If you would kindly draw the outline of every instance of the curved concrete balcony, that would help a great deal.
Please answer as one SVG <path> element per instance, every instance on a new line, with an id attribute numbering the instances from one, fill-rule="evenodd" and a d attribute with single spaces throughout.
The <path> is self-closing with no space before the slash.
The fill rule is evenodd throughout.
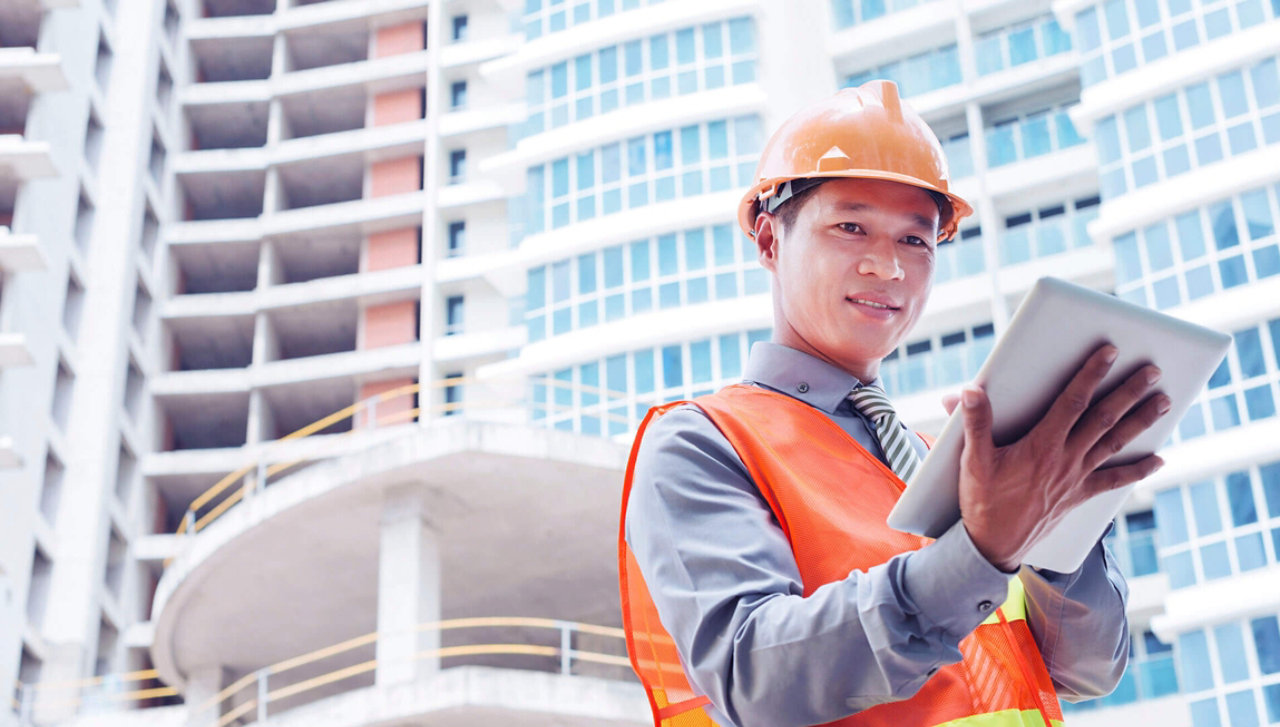
<path id="1" fill-rule="evenodd" d="M 310 305 L 317 303 L 350 300 L 363 303 L 379 303 L 416 296 L 422 289 L 424 270 L 420 264 L 404 267 L 317 279 L 304 282 L 276 285 L 245 292 L 210 293 L 175 296 L 163 302 L 160 316 L 166 320 L 250 315 L 259 312 Z M 3 253 L 0 246 L 0 262 Z"/>
<path id="2" fill-rule="evenodd" d="M 437 206 L 441 209 L 457 209 L 466 206 L 494 202 L 506 199 L 507 194 L 500 183 L 487 174 L 481 178 L 473 178 L 439 187 L 437 193 Z"/>
<path id="3" fill-rule="evenodd" d="M 481 66 L 481 74 L 496 79 L 523 78 L 526 71 L 555 63 L 580 54 L 587 49 L 614 45 L 630 40 L 734 15 L 753 14 L 760 12 L 761 0 L 701 0 L 692 2 L 651 5 L 618 13 L 610 17 L 574 26 L 568 29 L 522 43 L 517 51 Z"/>
<path id="4" fill-rule="evenodd" d="M 518 50 L 523 42 L 523 36 L 515 34 L 505 36 L 477 38 L 449 44 L 438 51 L 439 64 L 442 69 L 450 69 L 487 61 L 506 56 Z"/>
<path id="5" fill-rule="evenodd" d="M 266 213 L 257 218 L 189 221 L 166 224 L 163 229 L 166 242 L 171 245 L 200 244 L 223 242 L 254 242 L 269 236 L 280 236 L 328 230 L 355 229 L 364 232 L 374 232 L 419 224 L 426 201 L 425 193 L 420 190 L 402 194 Z"/>
<path id="6" fill-rule="evenodd" d="M 886 61 L 924 51 L 942 44 L 945 37 L 954 40 L 957 5 L 949 2 L 924 2 L 914 7 L 895 12 L 833 32 L 827 38 L 827 51 L 839 66 L 841 60 L 856 56 L 861 67 L 870 67 Z"/>
<path id="7" fill-rule="evenodd" d="M 24 47 L 0 48 L 0 81 L 10 79 L 21 81 L 33 94 L 67 90 L 69 85 L 61 64 L 62 60 L 60 55 L 52 53 L 37 53 L 34 48 Z"/>
<path id="8" fill-rule="evenodd" d="M 274 14 L 264 15 L 205 18 L 192 17 L 186 25 L 186 36 L 191 40 L 222 40 L 271 36 L 283 31 L 293 31 L 339 24 L 349 24 L 354 21 L 377 19 L 383 23 L 390 24 L 423 18 L 429 3 L 425 0 L 329 0 L 325 2 L 294 6 L 282 4 Z"/>
<path id="9" fill-rule="evenodd" d="M 163 680 L 182 691 L 192 709 L 226 703 L 220 715 L 254 714 L 261 668 L 272 706 L 269 718 L 298 724 L 382 724 L 380 715 L 421 714 L 418 724 L 481 724 L 503 712 L 509 724 L 641 724 L 650 721 L 643 692 L 630 680 L 617 636 L 616 523 L 625 445 L 526 426 L 475 422 L 456 418 L 394 429 L 398 435 L 316 464 L 255 491 L 193 534 L 162 576 L 153 605 L 155 637 L 151 653 Z M 409 713 L 384 711 L 414 704 Z"/>
<path id="10" fill-rule="evenodd" d="M 438 337 L 433 341 L 432 356 L 437 363 L 455 363 L 495 356 L 521 347 L 526 341 L 526 330 L 522 325 L 503 328 L 463 332 L 458 334 Z"/>
<path id="11" fill-rule="evenodd" d="M 213 149 L 182 152 L 176 156 L 173 167 L 175 174 L 205 174 L 221 172 L 265 170 L 269 167 L 362 153 L 372 162 L 386 157 L 403 156 L 422 150 L 428 133 L 428 121 L 422 120 L 371 128 L 365 128 L 286 140 L 267 147 L 236 149 Z"/>
<path id="12" fill-rule="evenodd" d="M 1095 193 L 1097 189 L 1097 155 L 1093 144 L 1085 143 L 1070 146 L 1036 156 L 1023 158 L 1000 166 L 987 169 L 985 182 L 988 194 L 999 204 L 1001 200 L 1012 198 L 1022 201 L 1041 198 L 1057 200 L 1069 195 Z"/>
<path id="13" fill-rule="evenodd" d="M 446 111 L 439 117 L 438 134 L 443 138 L 451 138 L 460 137 L 472 133 L 506 128 L 512 124 L 524 121 L 526 106 L 522 103 L 510 103 L 496 106 L 490 105 L 473 108 Z"/>
<path id="14" fill-rule="evenodd" d="M 769 99 L 759 84 L 750 83 L 628 107 L 529 136 L 519 141 L 514 149 L 485 158 L 479 166 L 482 171 L 503 181 L 504 189 L 511 194 L 523 193 L 526 168 L 563 156 L 570 151 L 589 148 L 655 131 L 674 128 L 703 121 L 766 111 Z"/>

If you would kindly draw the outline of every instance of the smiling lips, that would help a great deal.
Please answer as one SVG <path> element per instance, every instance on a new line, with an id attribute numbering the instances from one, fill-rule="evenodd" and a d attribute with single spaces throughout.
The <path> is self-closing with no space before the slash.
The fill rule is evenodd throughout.
<path id="1" fill-rule="evenodd" d="M 873 310 L 890 312 L 899 310 L 899 306 L 893 305 L 886 300 L 874 298 L 869 296 L 859 296 L 857 297 L 845 297 L 848 302 Z"/>

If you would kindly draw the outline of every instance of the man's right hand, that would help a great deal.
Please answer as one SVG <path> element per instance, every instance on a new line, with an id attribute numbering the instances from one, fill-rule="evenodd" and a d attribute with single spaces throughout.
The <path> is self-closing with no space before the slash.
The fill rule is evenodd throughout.
<path id="1" fill-rule="evenodd" d="M 968 385 L 960 396 L 965 436 L 960 469 L 959 494 L 962 519 L 973 543 L 990 562 L 1009 573 L 1018 569 L 1026 553 L 1072 509 L 1097 494 L 1132 484 L 1154 473 L 1164 462 L 1155 454 L 1126 465 L 1102 468 L 1103 463 L 1169 411 L 1172 401 L 1162 393 L 1147 397 L 1161 373 L 1154 365 L 1143 366 L 1112 392 L 1090 407 L 1094 393 L 1116 360 L 1117 349 L 1108 343 L 1095 351 L 1063 390 L 1043 418 L 1022 439 L 1001 448 L 993 442 L 991 406 L 983 390 Z"/>

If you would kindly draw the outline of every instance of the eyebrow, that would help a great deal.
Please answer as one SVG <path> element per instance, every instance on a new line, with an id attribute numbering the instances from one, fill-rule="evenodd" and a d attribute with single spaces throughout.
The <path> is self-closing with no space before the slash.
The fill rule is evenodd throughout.
<path id="1" fill-rule="evenodd" d="M 837 210 L 844 211 L 858 212 L 867 211 L 875 211 L 878 209 L 865 203 L 855 202 L 839 202 L 836 206 Z M 932 230 L 936 228 L 937 222 L 922 215 L 911 213 L 908 217 L 912 221 L 921 227 Z"/>

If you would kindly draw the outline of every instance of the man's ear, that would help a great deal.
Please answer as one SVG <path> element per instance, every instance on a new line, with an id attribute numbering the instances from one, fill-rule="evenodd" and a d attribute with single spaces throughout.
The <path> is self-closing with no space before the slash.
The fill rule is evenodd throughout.
<path id="1" fill-rule="evenodd" d="M 758 259 L 763 268 L 771 272 L 775 272 L 778 243 L 778 237 L 775 233 L 779 230 L 780 224 L 776 215 L 768 212 L 761 212 L 757 217 L 755 223 L 755 240 L 758 252 Z"/>

